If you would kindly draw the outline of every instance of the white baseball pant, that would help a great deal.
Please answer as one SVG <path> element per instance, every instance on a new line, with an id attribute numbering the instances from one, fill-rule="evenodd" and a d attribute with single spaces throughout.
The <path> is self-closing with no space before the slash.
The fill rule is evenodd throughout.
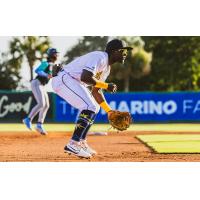
<path id="1" fill-rule="evenodd" d="M 62 98 L 67 101 L 70 105 L 81 111 L 84 110 L 88 110 L 98 113 L 100 108 L 99 104 L 97 103 L 89 90 L 86 86 L 79 81 L 70 76 L 69 74 L 64 71 L 58 74 L 58 76 L 52 78 L 52 87 L 56 94 L 57 94 Z"/>

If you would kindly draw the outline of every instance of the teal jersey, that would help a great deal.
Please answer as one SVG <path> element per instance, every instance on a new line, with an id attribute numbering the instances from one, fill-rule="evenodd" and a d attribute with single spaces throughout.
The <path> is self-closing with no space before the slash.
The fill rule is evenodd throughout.
<path id="1" fill-rule="evenodd" d="M 39 65 L 35 71 L 38 75 L 37 75 L 36 79 L 38 79 L 43 85 L 47 84 L 49 80 L 48 75 L 51 74 L 52 74 L 52 63 L 50 63 L 46 61 L 42 61 L 40 65 Z"/>
<path id="2" fill-rule="evenodd" d="M 50 63 L 46 61 L 42 61 L 40 65 L 39 65 L 35 71 L 38 75 L 43 76 L 45 77 L 45 72 L 47 77 L 49 75 L 47 74 L 52 74 L 52 69 L 50 69 Z M 42 73 L 43 71 L 44 73 Z"/>

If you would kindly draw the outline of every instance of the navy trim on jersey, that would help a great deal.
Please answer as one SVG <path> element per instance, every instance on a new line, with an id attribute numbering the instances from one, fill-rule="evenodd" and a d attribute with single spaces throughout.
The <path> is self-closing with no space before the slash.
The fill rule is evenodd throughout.
<path id="1" fill-rule="evenodd" d="M 66 74 L 65 73 L 62 77 L 62 81 L 65 86 L 75 94 L 82 99 L 87 106 L 87 111 L 89 106 L 87 103 L 88 102 L 85 102 L 83 98 L 76 93 L 70 88 L 66 85 L 63 79 L 63 78 Z"/>
<path id="2" fill-rule="evenodd" d="M 92 68 L 85 66 L 84 69 L 87 68 L 93 70 L 95 69 L 93 68 Z"/>

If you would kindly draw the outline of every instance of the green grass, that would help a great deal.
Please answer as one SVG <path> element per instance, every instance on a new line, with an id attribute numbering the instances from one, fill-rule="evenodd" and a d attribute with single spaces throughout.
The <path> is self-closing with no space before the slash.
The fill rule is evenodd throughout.
<path id="1" fill-rule="evenodd" d="M 137 138 L 139 139 L 148 146 L 158 153 L 200 153 L 200 135 L 198 134 L 163 134 L 161 135 L 138 135 Z"/>
<path id="2" fill-rule="evenodd" d="M 45 129 L 48 131 L 73 131 L 75 126 L 74 124 L 44 124 Z M 17 132 L 26 131 L 28 130 L 25 126 L 24 124 L 0 124 L 0 132 L 7 131 L 15 131 Z M 94 125 L 92 128 L 92 130 L 97 131 L 106 131 L 111 127 L 108 125 L 101 124 L 99 125 Z"/>
<path id="3" fill-rule="evenodd" d="M 138 131 L 175 131 L 182 132 L 180 131 L 189 132 L 200 132 L 200 124 L 134 124 L 127 130 Z M 72 131 L 74 128 L 74 124 L 45 124 L 45 129 L 46 127 L 47 131 Z M 21 123 L 17 124 L 11 124 L 7 123 L 9 124 L 0 124 L 0 131 L 25 131 L 27 130 L 25 126 Z M 91 129 L 93 131 L 108 131 L 110 127 L 110 125 L 108 124 L 94 124 Z"/>

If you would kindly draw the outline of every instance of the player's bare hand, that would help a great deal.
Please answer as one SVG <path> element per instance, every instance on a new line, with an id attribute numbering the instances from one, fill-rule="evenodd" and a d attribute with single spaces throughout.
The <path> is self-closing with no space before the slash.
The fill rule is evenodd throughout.
<path id="1" fill-rule="evenodd" d="M 110 116 L 113 112 L 113 110 L 112 110 L 107 113 L 108 117 L 109 120 Z"/>
<path id="2" fill-rule="evenodd" d="M 52 77 L 52 75 L 50 74 L 48 74 L 48 79 L 51 79 Z"/>
<path id="3" fill-rule="evenodd" d="M 108 86 L 107 91 L 111 92 L 112 93 L 118 92 L 117 91 L 117 85 L 113 83 L 109 83 Z"/>

